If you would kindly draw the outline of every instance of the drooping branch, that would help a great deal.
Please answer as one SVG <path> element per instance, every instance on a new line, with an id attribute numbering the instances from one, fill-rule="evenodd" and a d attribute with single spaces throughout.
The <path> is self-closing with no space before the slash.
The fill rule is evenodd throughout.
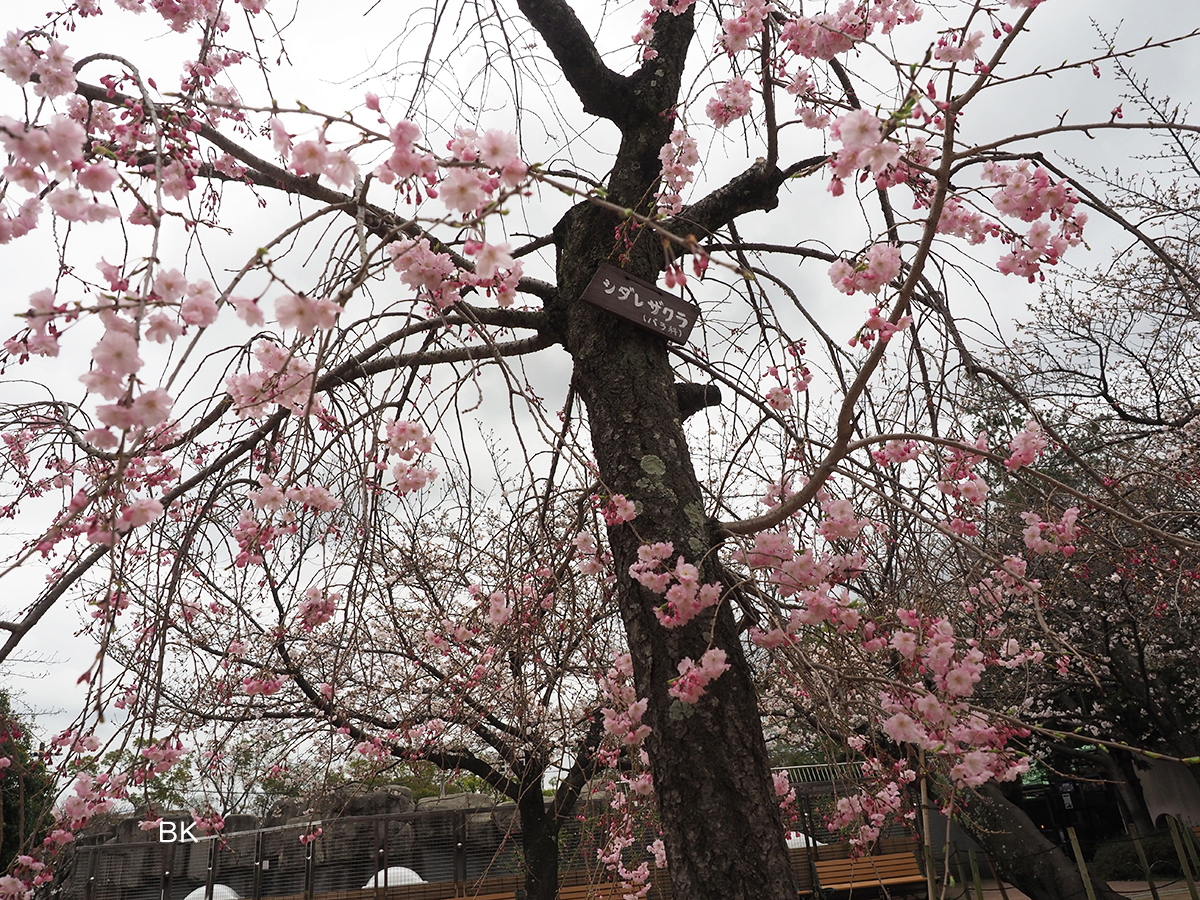
<path id="1" fill-rule="evenodd" d="M 364 198 L 344 193 L 322 185 L 317 178 L 299 176 L 258 156 L 210 125 L 200 122 L 198 132 L 201 137 L 247 166 L 246 180 L 260 186 L 273 188 L 341 208 L 351 215 L 362 214 L 364 226 L 374 235 L 384 240 L 395 239 L 401 235 L 414 240 L 425 238 L 439 251 L 449 254 L 459 268 L 473 272 L 474 266 L 470 260 L 443 244 L 412 220 L 403 220 L 387 210 L 366 202 Z M 132 99 L 123 94 L 79 81 L 75 93 L 88 100 L 118 106 Z M 516 290 L 547 300 L 556 296 L 556 287 L 534 278 L 521 278 Z M 212 177 L 221 175 L 214 171 Z"/>

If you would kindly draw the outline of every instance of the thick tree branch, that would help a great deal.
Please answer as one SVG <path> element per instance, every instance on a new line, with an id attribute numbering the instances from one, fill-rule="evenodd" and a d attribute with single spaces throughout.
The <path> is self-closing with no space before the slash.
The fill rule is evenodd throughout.
<path id="1" fill-rule="evenodd" d="M 784 172 L 761 158 L 748 169 L 711 193 L 682 210 L 680 214 L 666 223 L 665 229 L 679 235 L 693 234 L 698 238 L 708 237 L 741 215 L 753 211 L 774 209 L 779 205 L 778 189 L 791 173 L 824 163 L 827 157 L 823 155 L 799 162 Z"/>
<path id="2" fill-rule="evenodd" d="M 559 64 L 564 75 L 582 102 L 585 112 L 621 124 L 628 114 L 633 100 L 629 79 L 611 70 L 605 65 L 585 28 L 568 4 L 560 0 L 518 0 L 518 7 L 538 32 Z"/>

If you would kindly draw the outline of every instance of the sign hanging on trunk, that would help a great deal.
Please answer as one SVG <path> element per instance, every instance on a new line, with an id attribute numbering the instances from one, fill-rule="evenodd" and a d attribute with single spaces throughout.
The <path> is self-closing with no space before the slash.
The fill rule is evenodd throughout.
<path id="1" fill-rule="evenodd" d="M 674 296 L 632 276 L 611 264 L 603 263 L 583 293 L 583 299 L 637 325 L 677 343 L 685 343 L 701 313 L 699 307 L 690 302 Z"/>

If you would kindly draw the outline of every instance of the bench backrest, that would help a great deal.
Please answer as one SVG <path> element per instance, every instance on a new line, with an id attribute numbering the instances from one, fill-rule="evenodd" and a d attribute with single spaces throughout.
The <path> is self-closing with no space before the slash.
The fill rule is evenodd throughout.
<path id="1" fill-rule="evenodd" d="M 823 886 L 851 884 L 864 886 L 897 879 L 910 880 L 915 883 L 924 878 L 914 853 L 902 853 L 846 859 L 817 861 L 814 865 L 819 883 Z"/>

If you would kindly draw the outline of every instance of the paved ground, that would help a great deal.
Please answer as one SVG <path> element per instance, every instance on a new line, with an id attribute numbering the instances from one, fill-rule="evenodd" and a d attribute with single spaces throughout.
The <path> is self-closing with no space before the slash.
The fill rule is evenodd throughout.
<path id="1" fill-rule="evenodd" d="M 1146 882 L 1120 882 L 1110 882 L 1110 888 L 1132 900 L 1153 900 L 1153 896 Z M 1156 882 L 1160 900 L 1191 900 L 1186 882 L 1180 879 L 1173 882 Z M 983 881 L 983 900 L 1003 900 L 1003 895 L 994 881 Z M 964 899 L 960 885 L 947 890 L 946 899 L 959 898 L 966 900 L 977 900 L 974 888 L 969 889 Z M 1005 889 L 1009 900 L 1030 900 L 1026 894 L 1006 884 Z"/>

